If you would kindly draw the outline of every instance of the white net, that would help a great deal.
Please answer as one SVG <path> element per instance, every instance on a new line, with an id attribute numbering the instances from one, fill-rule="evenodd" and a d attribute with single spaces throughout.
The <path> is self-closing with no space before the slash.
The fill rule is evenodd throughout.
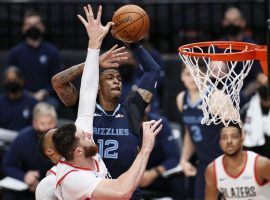
<path id="1" fill-rule="evenodd" d="M 214 61 L 207 57 L 196 57 L 183 54 L 179 54 L 181 58 L 193 76 L 200 93 L 202 100 L 202 108 L 204 117 L 200 123 L 208 125 L 212 123 L 217 124 L 222 123 L 227 127 L 231 122 L 241 124 L 239 109 L 240 97 L 240 91 L 245 77 L 246 77 L 250 70 L 254 60 L 236 61 Z M 231 46 L 222 50 L 212 45 L 206 48 L 202 48 L 198 46 L 194 46 L 191 48 L 185 48 L 185 52 L 208 53 L 214 54 L 217 52 L 226 54 L 234 52 Z"/>

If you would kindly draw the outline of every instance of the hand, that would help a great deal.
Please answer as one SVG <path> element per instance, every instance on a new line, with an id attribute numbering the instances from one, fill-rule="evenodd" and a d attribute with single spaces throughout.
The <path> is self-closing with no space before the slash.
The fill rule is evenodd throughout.
<path id="1" fill-rule="evenodd" d="M 38 180 L 40 176 L 39 171 L 35 170 L 31 170 L 27 172 L 24 177 L 24 182 L 28 185 L 30 190 L 34 188 L 34 186 L 36 187 L 39 181 L 40 180 Z"/>
<path id="2" fill-rule="evenodd" d="M 106 35 L 108 32 L 110 28 L 114 23 L 112 22 L 108 22 L 106 26 L 104 26 L 101 24 L 102 6 L 99 6 L 99 8 L 96 19 L 94 19 L 94 15 L 91 7 L 89 3 L 86 8 L 86 6 L 85 5 L 84 10 L 86 15 L 87 21 L 80 15 L 77 15 L 78 17 L 84 25 L 87 31 L 87 32 L 89 39 L 89 46 L 87 47 L 94 49 L 100 49 L 101 44 L 103 39 Z"/>
<path id="3" fill-rule="evenodd" d="M 160 119 L 157 121 L 154 120 L 143 122 L 143 137 L 142 150 L 147 150 L 145 151 L 151 152 L 154 146 L 155 140 L 156 135 L 159 133 L 162 128 L 162 124 L 161 123 L 162 119 Z"/>
<path id="4" fill-rule="evenodd" d="M 106 68 L 119 67 L 119 62 L 129 59 L 128 58 L 126 55 L 129 53 L 125 52 L 121 52 L 126 48 L 124 47 L 117 48 L 118 46 L 119 45 L 114 45 L 111 49 L 104 53 L 99 57 L 99 63 L 102 68 Z"/>
<path id="5" fill-rule="evenodd" d="M 48 97 L 48 91 L 44 89 L 42 89 L 33 94 L 34 98 L 39 101 L 43 100 L 47 95 Z"/>
<path id="6" fill-rule="evenodd" d="M 191 163 L 187 161 L 183 161 L 182 163 L 181 161 L 181 165 L 183 169 L 183 174 L 184 172 L 185 176 L 189 177 L 191 176 L 195 176 L 197 174 L 197 170 Z"/>

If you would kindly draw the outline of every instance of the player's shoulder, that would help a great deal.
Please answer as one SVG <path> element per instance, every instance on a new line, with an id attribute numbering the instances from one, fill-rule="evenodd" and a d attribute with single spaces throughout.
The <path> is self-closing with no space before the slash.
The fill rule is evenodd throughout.
<path id="1" fill-rule="evenodd" d="M 54 189 L 56 182 L 56 177 L 51 175 L 49 176 L 47 176 L 40 181 L 37 187 L 35 192 L 35 196 L 37 200 L 41 200 L 46 199 L 55 200 L 57 199 L 55 195 L 54 194 Z"/>
<path id="2" fill-rule="evenodd" d="M 184 101 L 184 97 L 186 93 L 186 91 L 182 91 L 177 95 L 176 99 L 176 103 L 179 111 L 182 112 L 183 108 Z"/>
<path id="3" fill-rule="evenodd" d="M 256 159 L 255 157 L 256 161 L 255 160 L 257 168 L 260 168 L 258 169 L 266 167 L 270 167 L 270 160 L 267 158 L 258 154 L 256 154 Z"/>
<path id="4" fill-rule="evenodd" d="M 213 161 L 207 165 L 205 172 L 206 173 L 208 173 L 209 175 L 209 173 L 212 174 L 214 173 L 215 169 L 215 160 Z"/>

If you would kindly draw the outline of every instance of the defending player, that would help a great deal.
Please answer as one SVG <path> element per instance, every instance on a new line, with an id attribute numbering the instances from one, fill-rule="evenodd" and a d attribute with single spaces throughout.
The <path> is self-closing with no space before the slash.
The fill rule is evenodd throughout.
<path id="1" fill-rule="evenodd" d="M 129 169 L 137 154 L 137 147 L 139 143 L 138 134 L 139 136 L 141 121 L 146 107 L 151 100 L 154 92 L 156 82 L 159 76 L 160 66 L 155 62 L 151 56 L 143 47 L 138 44 L 132 44 L 130 48 L 138 57 L 144 70 L 144 73 L 141 79 L 137 90 L 127 97 L 123 104 L 119 104 L 119 99 L 121 95 L 122 85 L 121 76 L 117 68 L 101 69 L 100 74 L 98 97 L 98 103 L 96 106 L 94 117 L 94 140 L 99 146 L 99 153 L 102 157 L 112 177 L 116 178 Z M 70 68 L 64 71 L 59 73 L 52 78 L 52 83 L 55 90 L 60 98 L 66 106 L 74 106 L 78 100 L 78 92 L 72 84 L 71 81 L 78 77 L 82 72 L 83 68 L 83 64 L 81 64 Z M 140 197 L 135 194 L 133 199 L 140 199 Z"/>
<path id="2" fill-rule="evenodd" d="M 224 154 L 216 159 L 210 164 L 208 166 L 205 173 L 206 184 L 205 199 L 208 200 L 216 199 L 220 192 L 225 199 L 253 199 L 263 200 L 269 199 L 270 195 L 270 160 L 250 151 L 242 151 L 244 137 L 241 128 L 235 124 L 229 124 L 229 126 L 221 128 L 220 142 L 219 142 Z"/>
<path id="3" fill-rule="evenodd" d="M 37 200 L 41 200 L 48 199 L 52 200 L 56 199 L 55 193 L 56 175 L 57 168 L 54 166 L 53 168 L 48 171 L 46 177 L 42 179 L 37 188 L 35 193 L 36 197 Z M 99 57 L 99 65 L 103 68 L 117 67 L 119 66 L 118 62 L 122 61 L 127 59 L 126 54 L 126 53 L 121 51 L 125 49 L 123 47 L 119 48 L 118 49 L 116 44 L 109 50 L 103 54 Z M 42 135 L 39 145 L 40 145 L 40 151 L 46 158 L 50 159 L 53 163 L 57 164 L 61 157 L 56 150 L 53 144 L 52 140 L 52 136 L 54 133 L 56 129 L 53 129 Z"/>

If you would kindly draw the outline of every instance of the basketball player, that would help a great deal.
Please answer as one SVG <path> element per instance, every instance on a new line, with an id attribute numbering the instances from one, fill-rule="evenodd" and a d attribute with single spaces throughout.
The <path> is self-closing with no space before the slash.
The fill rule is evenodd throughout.
<path id="1" fill-rule="evenodd" d="M 184 139 L 180 164 L 183 168 L 184 174 L 188 177 L 196 175 L 195 184 L 194 199 L 204 199 L 204 186 L 205 188 L 204 173 L 207 165 L 217 157 L 222 154 L 220 147 L 217 145 L 219 140 L 219 127 L 213 125 L 209 126 L 200 124 L 203 117 L 202 106 L 202 101 L 200 97 L 199 91 L 187 67 L 183 63 L 182 67 L 181 78 L 183 82 L 187 89 L 178 94 L 176 101 L 178 108 L 181 113 L 183 118 L 184 130 Z M 199 163 L 197 168 L 191 164 L 190 159 L 194 152 L 196 153 Z"/>
<path id="2" fill-rule="evenodd" d="M 234 124 L 230 123 L 228 127 L 222 127 L 219 143 L 224 153 L 210 164 L 208 166 L 205 173 L 206 185 L 205 199 L 208 200 L 216 199 L 219 192 L 226 199 L 252 199 L 265 200 L 270 198 L 270 160 L 250 151 L 242 151 L 244 136 L 242 135 L 242 131 L 238 124 Z"/>
<path id="3" fill-rule="evenodd" d="M 90 84 L 86 84 L 86 80 L 92 84 L 99 81 L 94 77 L 98 77 L 98 72 L 94 72 L 97 74 L 92 74 L 86 69 L 90 61 L 87 58 L 82 79 L 79 104 L 78 115 L 75 125 L 73 124 L 66 125 L 55 131 L 53 135 L 53 141 L 57 149 L 67 161 L 71 160 L 71 164 L 60 160 L 57 169 L 57 189 L 56 194 L 59 199 L 82 199 L 90 198 L 93 191 L 93 198 L 117 198 L 130 197 L 138 184 L 142 176 L 150 153 L 153 147 L 155 135 L 159 132 L 162 127 L 160 124 L 161 120 L 143 123 L 144 139 L 142 149 L 132 167 L 124 174 L 116 180 L 106 181 L 96 177 L 100 176 L 102 179 L 107 171 L 101 159 L 96 155 L 97 149 L 96 145 L 93 143 L 91 134 L 85 131 L 91 131 L 94 109 L 96 95 L 94 86 L 89 87 Z M 87 28 L 90 39 L 90 28 L 97 29 L 92 23 L 93 19 L 92 11 L 89 5 L 85 10 L 88 20 L 88 24 L 81 16 L 80 18 Z M 81 165 L 84 165 L 88 167 L 97 169 L 99 172 L 88 171 L 84 168 L 77 167 Z M 91 63 L 91 68 L 98 66 L 97 59 L 95 59 L 96 63 L 94 62 Z M 98 17 L 97 20 L 100 19 L 101 9 L 99 9 Z M 78 178 L 81 176 L 83 177 L 78 182 Z M 76 187 L 74 187 L 73 183 L 77 183 Z M 77 165 L 72 167 L 72 163 Z M 71 168 L 75 168 L 70 171 L 68 170 Z M 83 129 L 77 128 L 79 127 L 83 127 Z M 95 155 L 94 159 L 91 155 Z M 86 103 L 86 98 L 89 101 Z M 96 86 L 96 93 L 97 91 L 97 84 Z"/>
<path id="4" fill-rule="evenodd" d="M 159 73 L 161 69 L 148 52 L 139 44 L 131 44 L 130 48 L 136 55 L 140 59 L 144 72 L 137 89 L 127 97 L 123 104 L 119 104 L 119 99 L 121 95 L 122 83 L 120 74 L 117 68 L 100 69 L 100 75 L 98 97 L 98 101 L 94 116 L 94 140 L 99 146 L 99 152 L 110 172 L 112 178 L 116 178 L 129 169 L 137 154 L 137 147 L 139 144 L 140 125 L 145 109 L 151 100 L 155 89 L 155 84 L 159 76 Z M 77 65 L 55 75 L 52 79 L 53 86 L 58 95 L 65 105 L 70 106 L 75 106 L 75 111 L 78 100 L 78 92 L 72 84 L 71 81 L 78 77 L 82 73 L 83 65 Z M 139 194 L 136 193 L 132 199 L 140 199 Z"/>

